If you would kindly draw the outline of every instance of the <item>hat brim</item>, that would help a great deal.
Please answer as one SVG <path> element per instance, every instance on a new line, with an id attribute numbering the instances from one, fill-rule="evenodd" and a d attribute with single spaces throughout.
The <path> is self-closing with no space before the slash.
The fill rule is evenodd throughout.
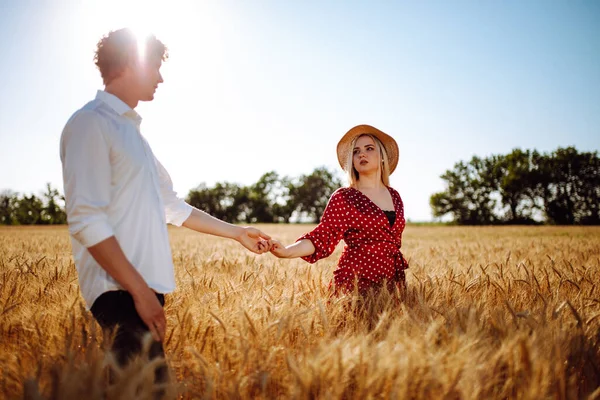
<path id="1" fill-rule="evenodd" d="M 347 163 L 347 158 L 350 153 L 350 148 L 355 138 L 364 134 L 369 134 L 378 138 L 385 148 L 388 156 L 390 176 L 397 167 L 399 156 L 399 149 L 397 143 L 391 136 L 372 126 L 368 125 L 357 125 L 349 130 L 341 139 L 338 143 L 337 148 L 337 155 L 339 163 L 343 170 L 345 170 Z"/>

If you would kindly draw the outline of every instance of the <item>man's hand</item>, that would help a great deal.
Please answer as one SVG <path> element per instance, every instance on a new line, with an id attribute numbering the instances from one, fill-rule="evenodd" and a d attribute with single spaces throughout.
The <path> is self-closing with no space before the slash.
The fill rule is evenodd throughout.
<path id="1" fill-rule="evenodd" d="M 150 331 L 154 339 L 154 340 L 163 342 L 166 328 L 166 319 L 163 307 L 161 305 L 154 291 L 146 286 L 146 288 L 140 290 L 136 293 L 131 293 L 134 300 L 135 307 L 137 312 Z"/>
<path id="2" fill-rule="evenodd" d="M 147 326 L 152 334 L 153 338 L 157 341 L 162 341 L 164 337 L 166 322 L 164 311 L 154 291 L 150 289 L 144 279 L 128 260 L 121 248 L 115 237 L 112 236 L 95 245 L 87 248 L 90 253 L 102 268 L 126 290 L 130 293 L 134 301 L 135 308 L 142 320 Z"/>
<path id="3" fill-rule="evenodd" d="M 242 245 L 249 250 L 257 254 L 262 254 L 270 250 L 269 240 L 270 236 L 264 233 L 258 229 L 250 227 L 243 227 L 241 233 L 236 239 Z"/>

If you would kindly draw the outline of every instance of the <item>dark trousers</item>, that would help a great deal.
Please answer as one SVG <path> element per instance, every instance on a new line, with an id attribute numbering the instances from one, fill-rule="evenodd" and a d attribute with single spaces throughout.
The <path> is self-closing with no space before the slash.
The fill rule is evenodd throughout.
<path id="1" fill-rule="evenodd" d="M 116 326 L 117 329 L 112 347 L 112 350 L 116 357 L 118 364 L 123 367 L 134 357 L 140 354 L 142 350 L 142 343 L 143 337 L 149 330 L 136 311 L 134 301 L 129 292 L 121 290 L 117 290 L 104 293 L 96 299 L 91 308 L 91 312 L 102 328 L 112 333 Z M 148 355 L 150 360 L 159 357 L 164 357 L 164 352 L 162 343 L 153 340 Z M 155 382 L 166 382 L 168 378 L 167 366 L 162 366 L 155 371 Z M 164 294 L 156 294 L 160 304 L 164 306 Z"/>

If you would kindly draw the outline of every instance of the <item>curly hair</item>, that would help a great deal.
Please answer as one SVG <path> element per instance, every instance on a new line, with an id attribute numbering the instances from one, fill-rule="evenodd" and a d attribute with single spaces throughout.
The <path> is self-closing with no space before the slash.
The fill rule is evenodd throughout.
<path id="1" fill-rule="evenodd" d="M 124 28 L 115 31 L 111 31 L 106 35 L 101 38 L 97 44 L 94 60 L 95 64 L 99 70 L 102 78 L 105 85 L 109 84 L 113 79 L 117 78 L 132 59 L 132 57 L 138 57 L 138 39 L 134 32 L 128 28 Z M 166 61 L 168 57 L 168 50 L 166 46 L 153 35 L 148 35 L 142 42 L 145 48 L 143 53 L 146 59 L 158 58 L 162 61 Z"/>

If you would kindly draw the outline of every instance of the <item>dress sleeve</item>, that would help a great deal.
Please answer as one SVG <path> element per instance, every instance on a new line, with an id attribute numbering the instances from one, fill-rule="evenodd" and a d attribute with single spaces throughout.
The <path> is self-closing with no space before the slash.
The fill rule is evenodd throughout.
<path id="1" fill-rule="evenodd" d="M 307 239 L 311 241 L 315 248 L 315 252 L 311 255 L 300 257 L 304 260 L 310 263 L 314 263 L 319 260 L 327 257 L 332 253 L 339 242 L 343 237 L 346 227 L 346 221 L 348 217 L 348 206 L 340 190 L 337 190 L 331 197 L 322 216 L 321 221 L 312 231 L 301 236 L 297 241 Z"/>

